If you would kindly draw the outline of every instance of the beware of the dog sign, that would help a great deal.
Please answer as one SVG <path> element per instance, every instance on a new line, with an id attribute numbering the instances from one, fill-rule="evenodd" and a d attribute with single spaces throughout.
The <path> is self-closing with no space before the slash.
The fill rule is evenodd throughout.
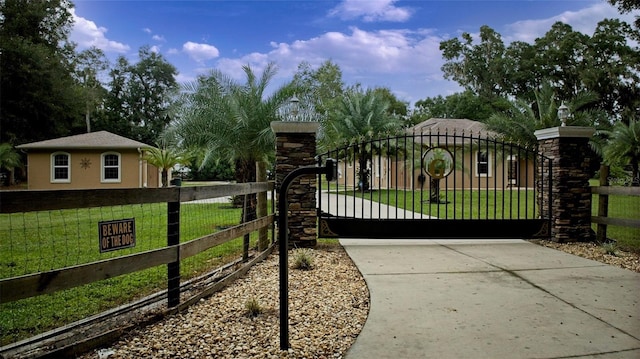
<path id="1" fill-rule="evenodd" d="M 125 248 L 134 247 L 136 242 L 135 235 L 135 218 L 127 219 L 98 222 L 100 252 L 106 252 Z"/>

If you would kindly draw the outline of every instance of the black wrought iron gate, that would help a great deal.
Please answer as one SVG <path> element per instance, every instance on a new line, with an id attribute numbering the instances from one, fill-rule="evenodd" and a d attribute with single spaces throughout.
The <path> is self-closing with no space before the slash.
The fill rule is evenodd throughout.
<path id="1" fill-rule="evenodd" d="M 353 144 L 324 153 L 317 158 L 321 164 L 329 157 L 338 162 L 338 177 L 336 182 L 327 182 L 320 178 L 318 188 L 319 237 L 329 238 L 525 238 L 548 237 L 550 228 L 551 182 L 551 160 L 538 154 L 537 148 L 528 148 L 501 141 L 481 133 L 475 134 L 430 132 L 390 137 Z"/>

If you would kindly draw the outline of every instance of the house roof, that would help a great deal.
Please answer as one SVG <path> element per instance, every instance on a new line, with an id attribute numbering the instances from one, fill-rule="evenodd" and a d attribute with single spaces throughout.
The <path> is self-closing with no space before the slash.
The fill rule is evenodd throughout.
<path id="1" fill-rule="evenodd" d="M 71 136 L 63 137 L 20 145 L 15 147 L 21 149 L 107 149 L 134 149 L 148 147 L 154 147 L 140 142 L 105 131 L 98 131 L 89 133 Z"/>
<path id="2" fill-rule="evenodd" d="M 434 118 L 431 118 L 407 129 L 407 133 L 414 133 L 418 134 L 432 132 L 430 133 L 451 134 L 479 135 L 482 134 L 489 135 L 494 138 L 497 133 L 487 130 L 484 124 L 480 122 L 467 119 Z"/>

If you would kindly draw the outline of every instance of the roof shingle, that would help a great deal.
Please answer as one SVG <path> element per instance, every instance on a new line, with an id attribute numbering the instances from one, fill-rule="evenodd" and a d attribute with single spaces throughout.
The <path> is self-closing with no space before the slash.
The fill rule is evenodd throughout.
<path id="1" fill-rule="evenodd" d="M 467 119 L 434 118 L 431 118 L 407 129 L 407 133 L 428 133 L 426 132 L 445 134 L 461 134 L 470 135 L 472 134 L 477 135 L 481 134 L 490 135 L 490 136 L 496 134 L 491 131 L 487 130 L 485 125 L 480 122 Z"/>
<path id="2" fill-rule="evenodd" d="M 133 140 L 105 131 L 98 131 L 89 133 L 70 136 L 47 140 L 19 145 L 15 148 L 24 149 L 133 149 L 149 147 L 154 147 L 144 143 Z"/>

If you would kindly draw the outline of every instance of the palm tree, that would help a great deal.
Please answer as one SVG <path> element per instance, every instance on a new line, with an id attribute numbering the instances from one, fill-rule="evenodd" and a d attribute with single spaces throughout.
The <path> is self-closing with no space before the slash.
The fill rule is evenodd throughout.
<path id="1" fill-rule="evenodd" d="M 235 178 L 238 183 L 255 182 L 257 165 L 264 166 L 275 158 L 275 136 L 270 128 L 270 123 L 280 119 L 279 111 L 297 91 L 301 90 L 290 84 L 283 85 L 267 96 L 266 88 L 277 73 L 277 69 L 274 63 L 269 63 L 259 77 L 248 64 L 242 67 L 247 81 L 239 83 L 219 70 L 214 70 L 207 76 L 201 76 L 195 82 L 185 85 L 183 95 L 174 125 L 170 130 L 175 132 L 180 140 L 181 145 L 204 153 L 203 165 L 216 160 L 230 161 L 235 167 Z M 256 219 L 256 194 L 248 196 L 248 204 L 243 208 L 241 221 Z M 260 178 L 261 182 L 267 178 Z"/>
<path id="2" fill-rule="evenodd" d="M 336 148 L 342 145 L 350 145 L 350 151 L 349 156 L 358 163 L 359 190 L 365 191 L 369 189 L 369 173 L 368 162 L 372 157 L 374 153 L 382 154 L 384 149 L 378 147 L 384 142 L 378 141 L 373 141 L 384 135 L 395 134 L 401 130 L 402 123 L 395 117 L 388 113 L 389 102 L 384 99 L 374 90 L 369 89 L 365 90 L 357 87 L 345 92 L 329 115 L 323 126 L 323 135 L 320 145 L 326 149 Z"/>
<path id="3" fill-rule="evenodd" d="M 275 64 L 269 62 L 260 77 L 256 76 L 249 65 L 242 66 L 247 80 L 244 84 L 237 83 L 232 78 L 218 70 L 214 70 L 207 76 L 200 76 L 196 82 L 186 84 L 178 119 L 173 128 L 184 147 L 202 149 L 205 154 L 203 161 L 205 163 L 215 158 L 220 158 L 235 163 L 236 178 L 239 183 L 254 181 L 256 162 L 267 162 L 274 156 L 275 144 L 275 137 L 270 128 L 270 122 L 279 120 L 278 111 L 295 94 L 295 89 L 289 85 L 285 85 L 276 90 L 269 96 L 265 96 L 265 90 L 277 72 Z"/>
<path id="4" fill-rule="evenodd" d="M 496 113 L 489 118 L 486 123 L 488 130 L 499 133 L 504 140 L 533 148 L 537 145 L 537 137 L 533 134 L 536 130 L 558 126 L 561 124 L 557 116 L 558 104 L 554 90 L 550 85 L 546 84 L 534 92 L 535 96 L 535 103 L 530 103 L 522 99 L 517 99 L 511 102 L 511 108 L 505 112 Z M 603 116 L 596 111 L 586 109 L 586 106 L 597 100 L 597 95 L 589 92 L 585 92 L 580 94 L 566 103 L 572 114 L 568 121 L 567 125 L 588 126 L 594 125 L 597 120 Z"/>
<path id="5" fill-rule="evenodd" d="M 7 143 L 2 143 L 0 146 L 0 169 L 9 171 L 9 184 L 13 184 L 13 172 L 16 167 L 22 167 L 21 156 L 16 152 L 11 144 Z"/>
<path id="6" fill-rule="evenodd" d="M 603 150 L 605 160 L 609 165 L 617 163 L 627 163 L 631 165 L 632 171 L 632 186 L 640 186 L 640 121 L 635 121 L 631 120 L 628 125 L 622 121 L 618 122 L 614 125 L 613 130 L 609 132 L 609 139 Z"/>
<path id="7" fill-rule="evenodd" d="M 161 178 L 163 187 L 168 187 L 168 171 L 177 164 L 188 165 L 190 161 L 189 156 L 186 151 L 179 150 L 167 147 L 158 148 L 154 147 L 144 148 L 144 154 L 143 159 L 162 170 Z"/>

